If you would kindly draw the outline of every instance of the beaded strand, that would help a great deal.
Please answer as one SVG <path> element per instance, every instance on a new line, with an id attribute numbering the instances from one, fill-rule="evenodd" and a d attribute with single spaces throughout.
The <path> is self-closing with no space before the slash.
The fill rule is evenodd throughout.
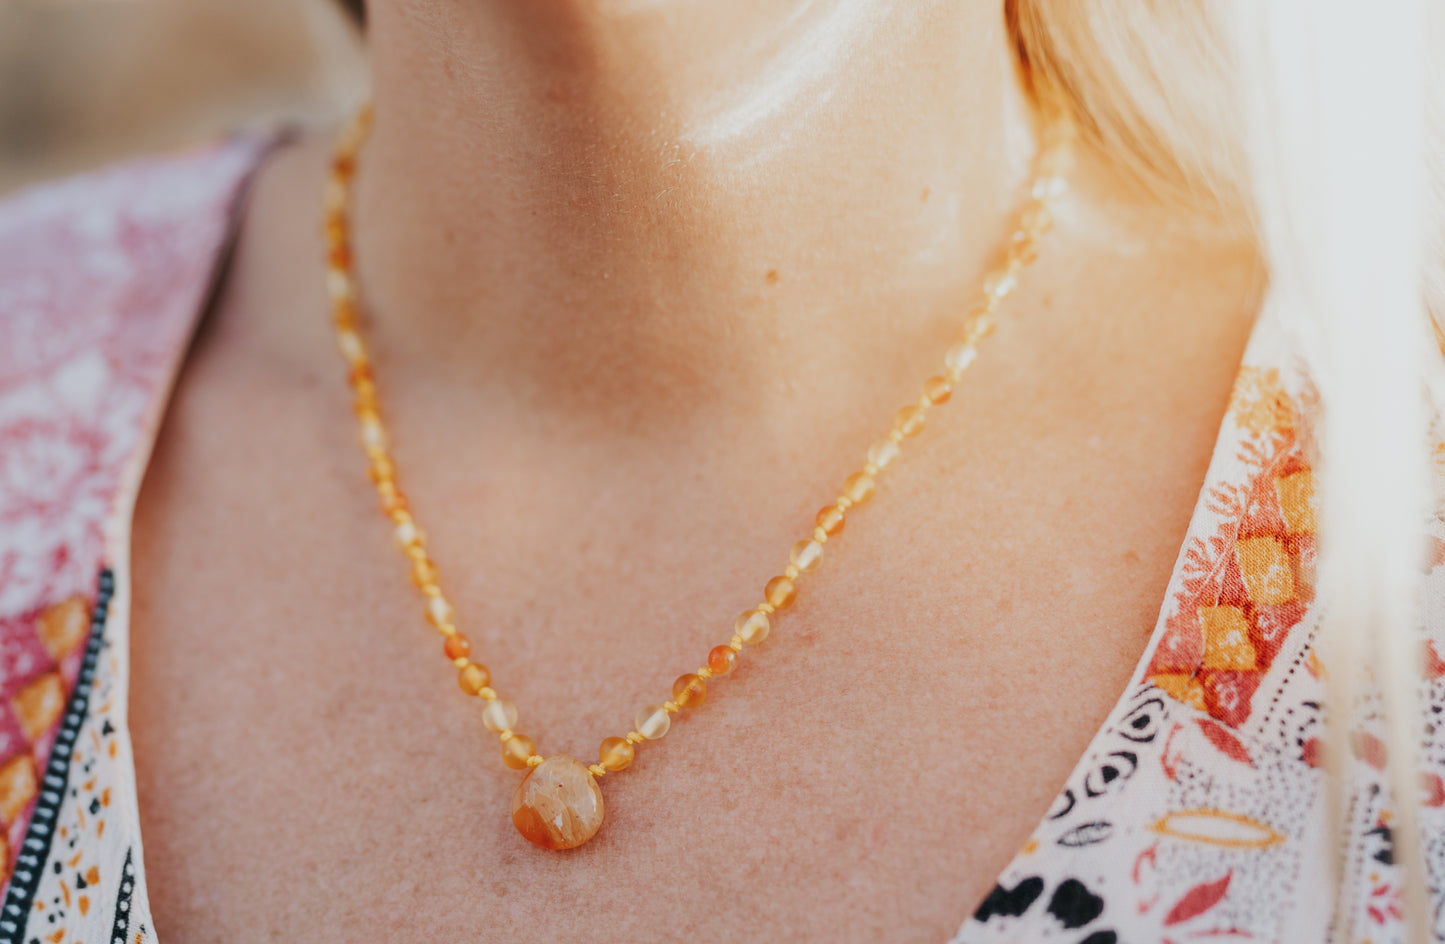
<path id="1" fill-rule="evenodd" d="M 916 400 L 896 410 L 891 428 L 868 448 L 863 466 L 845 479 L 838 495 L 817 513 L 811 533 L 791 546 L 788 564 L 764 586 L 761 602 L 737 616 L 730 639 L 708 651 L 705 664 L 673 681 L 671 698 L 639 709 L 630 731 L 601 741 L 597 762 L 585 768 L 595 778 L 626 769 L 635 759 L 637 746 L 667 735 L 673 714 L 700 706 L 706 699 L 708 682 L 732 672 L 743 649 L 763 642 L 771 634 L 771 618 L 795 605 L 800 581 L 821 564 L 825 545 L 842 534 L 849 512 L 871 500 L 881 475 L 898 458 L 905 442 L 922 433 L 931 410 L 949 402 L 956 387 L 977 356 L 979 343 L 993 333 L 1000 304 L 1015 290 L 1021 271 L 1037 259 L 1037 243 L 1052 224 L 1049 202 L 1066 191 L 1071 139 L 1066 126 L 1054 127 L 1035 161 L 1028 199 L 1016 219 L 1000 264 L 984 278 L 979 302 L 964 316 L 960 338 L 945 354 L 941 372 L 926 379 Z M 443 637 L 442 653 L 454 664 L 462 691 L 483 701 L 482 724 L 499 738 L 503 764 L 518 771 L 540 766 L 544 760 L 532 738 L 517 732 L 518 710 L 492 687 L 489 668 L 473 660 L 471 643 L 455 626 L 455 609 L 442 591 L 438 569 L 428 554 L 425 534 L 417 524 L 397 480 L 397 471 L 381 414 L 371 359 L 358 325 L 358 299 L 351 248 L 350 200 L 358 153 L 372 124 L 370 107 L 363 107 L 339 136 L 325 192 L 326 283 L 338 347 L 347 364 L 360 440 L 383 511 L 392 523 L 396 543 L 409 562 L 411 579 L 424 597 L 424 617 Z"/>

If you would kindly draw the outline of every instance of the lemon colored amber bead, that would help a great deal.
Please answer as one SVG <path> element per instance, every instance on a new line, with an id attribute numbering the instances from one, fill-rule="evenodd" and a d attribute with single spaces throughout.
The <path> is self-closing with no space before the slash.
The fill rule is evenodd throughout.
<path id="1" fill-rule="evenodd" d="M 444 645 L 444 653 L 446 657 L 453 660 L 467 657 L 470 652 L 470 644 L 468 638 L 460 634 L 452 634 L 446 638 Z"/>
<path id="2" fill-rule="evenodd" d="M 915 436 L 923 430 L 926 420 L 924 411 L 917 405 L 902 408 L 896 413 L 894 423 L 896 429 L 906 437 Z"/>
<path id="3" fill-rule="evenodd" d="M 728 673 L 735 667 L 736 659 L 736 652 L 726 645 L 719 645 L 710 650 L 707 661 L 709 669 L 716 675 L 723 675 Z"/>
<path id="4" fill-rule="evenodd" d="M 853 505 L 862 504 L 871 498 L 875 489 L 875 481 L 872 476 L 860 472 L 852 475 L 843 483 L 843 497 L 847 498 Z"/>
<path id="5" fill-rule="evenodd" d="M 768 615 L 756 609 L 743 612 L 735 621 L 735 635 L 748 644 L 756 644 L 766 639 L 770 631 Z"/>
<path id="6" fill-rule="evenodd" d="M 899 446 L 893 439 L 885 437 L 874 443 L 870 448 L 868 454 L 869 464 L 877 470 L 881 470 L 887 467 L 899 454 Z"/>
<path id="7" fill-rule="evenodd" d="M 496 699 L 489 702 L 483 710 L 482 715 L 483 724 L 488 730 L 498 733 L 514 729 L 518 720 L 518 711 L 514 704 L 502 699 Z"/>
<path id="8" fill-rule="evenodd" d="M 423 539 L 422 532 L 408 514 L 396 523 L 395 539 L 399 547 L 405 550 L 414 545 L 421 543 Z"/>
<path id="9" fill-rule="evenodd" d="M 444 596 L 438 594 L 428 598 L 426 606 L 426 615 L 428 620 L 433 626 L 440 628 L 451 624 L 455 615 L 454 609 Z"/>
<path id="10" fill-rule="evenodd" d="M 635 749 L 632 743 L 621 737 L 613 737 L 603 739 L 599 749 L 599 764 L 608 771 L 615 772 L 620 771 L 628 767 L 635 758 Z"/>
<path id="11" fill-rule="evenodd" d="M 829 536 L 835 536 L 843 530 L 845 523 L 845 511 L 834 504 L 820 510 L 815 519 L 815 524 Z"/>
<path id="12" fill-rule="evenodd" d="M 671 716 L 664 706 L 652 705 L 639 710 L 635 719 L 635 729 L 644 737 L 650 740 L 655 740 L 664 736 L 670 728 Z"/>
<path id="13" fill-rule="evenodd" d="M 459 671 L 459 687 L 469 695 L 478 695 L 482 689 L 488 686 L 490 681 L 490 675 L 488 670 L 485 666 L 475 663 L 469 663 Z"/>
<path id="14" fill-rule="evenodd" d="M 972 365 L 977 355 L 977 348 L 972 343 L 960 343 L 952 347 L 946 352 L 945 363 L 950 372 L 956 375 L 960 374 Z"/>
<path id="15" fill-rule="evenodd" d="M 694 707 L 703 703 L 706 697 L 706 682 L 696 674 L 689 673 L 681 676 L 673 682 L 673 701 L 680 707 Z"/>
<path id="16" fill-rule="evenodd" d="M 823 548 L 819 542 L 806 538 L 795 543 L 790 552 L 790 558 L 793 564 L 800 572 L 807 573 L 815 569 L 822 560 Z"/>
<path id="17" fill-rule="evenodd" d="M 765 596 L 767 600 L 775 609 L 780 610 L 788 608 L 796 601 L 796 586 L 793 580 L 785 576 L 778 576 L 769 581 L 765 589 Z"/>
<path id="18" fill-rule="evenodd" d="M 526 736 L 514 734 L 502 744 L 502 755 L 504 764 L 511 769 L 526 769 L 529 765 L 529 759 L 536 755 L 536 746 L 534 741 Z"/>

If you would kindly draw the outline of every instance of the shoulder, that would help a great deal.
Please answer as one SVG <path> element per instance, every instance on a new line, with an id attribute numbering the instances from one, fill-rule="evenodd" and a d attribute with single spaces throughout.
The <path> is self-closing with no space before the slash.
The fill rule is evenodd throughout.
<path id="1" fill-rule="evenodd" d="M 92 583 L 110 516 L 159 418 L 161 403 L 223 260 L 247 182 L 275 139 L 259 133 L 164 157 L 143 159 L 63 181 L 35 186 L 0 201 L 0 519 L 0 616 L 29 610 L 60 588 Z"/>
<path id="2" fill-rule="evenodd" d="M 269 139 L 258 134 L 159 158 L 145 159 L 25 190 L 0 202 L 0 341 L 0 390 L 45 370 L 80 347 L 142 343 L 161 325 L 190 316 L 199 284 L 207 282 L 220 258 L 243 184 L 266 150 Z"/>

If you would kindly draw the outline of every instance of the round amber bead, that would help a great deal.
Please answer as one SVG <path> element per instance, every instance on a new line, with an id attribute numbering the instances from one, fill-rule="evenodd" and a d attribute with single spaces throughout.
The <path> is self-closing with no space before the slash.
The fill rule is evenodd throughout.
<path id="1" fill-rule="evenodd" d="M 804 539 L 795 543 L 790 552 L 790 559 L 793 565 L 799 572 L 806 573 L 815 569 L 822 560 L 823 548 L 819 542 L 809 539 Z"/>
<path id="2" fill-rule="evenodd" d="M 872 497 L 875 487 L 875 479 L 866 473 L 860 472 L 852 475 L 844 482 L 843 491 L 843 496 L 856 505 L 864 503 Z"/>
<path id="3" fill-rule="evenodd" d="M 770 631 L 770 625 L 767 615 L 755 609 L 742 613 L 735 622 L 735 634 L 748 644 L 756 644 L 766 639 Z"/>
<path id="4" fill-rule="evenodd" d="M 735 667 L 736 657 L 735 651 L 726 645 L 720 645 L 715 647 L 709 652 L 707 661 L 708 667 L 717 675 L 723 675 L 728 673 Z"/>
<path id="5" fill-rule="evenodd" d="M 514 704 L 499 698 L 488 702 L 482 713 L 483 724 L 487 729 L 496 733 L 514 729 L 518 720 L 518 711 Z"/>
<path id="6" fill-rule="evenodd" d="M 395 467 L 391 460 L 383 454 L 372 458 L 369 472 L 374 482 L 391 481 L 395 479 Z"/>
<path id="7" fill-rule="evenodd" d="M 977 354 L 977 348 L 971 343 L 966 342 L 955 345 L 948 350 L 945 357 L 945 363 L 950 372 L 957 375 L 965 371 L 975 361 Z"/>
<path id="8" fill-rule="evenodd" d="M 926 420 L 924 412 L 918 405 L 904 407 L 895 414 L 895 428 L 906 437 L 917 435 L 923 430 Z"/>
<path id="9" fill-rule="evenodd" d="M 993 334 L 996 327 L 996 319 L 991 311 L 984 309 L 978 312 L 967 321 L 965 328 L 965 340 L 970 343 L 974 343 Z"/>
<path id="10" fill-rule="evenodd" d="M 933 404 L 938 405 L 948 401 L 952 392 L 952 385 L 944 376 L 934 376 L 925 381 L 923 394 Z"/>
<path id="11" fill-rule="evenodd" d="M 776 610 L 788 609 L 796 600 L 796 586 L 793 580 L 785 576 L 778 576 L 769 581 L 765 589 L 765 596 L 767 600 Z"/>
<path id="12" fill-rule="evenodd" d="M 694 707 L 701 704 L 706 699 L 706 685 L 704 680 L 697 675 L 689 673 L 682 676 L 675 680 L 672 688 L 674 701 L 681 707 Z"/>
<path id="13" fill-rule="evenodd" d="M 886 437 L 874 443 L 868 451 L 868 462 L 879 471 L 885 468 L 899 455 L 899 445 L 891 438 Z"/>
<path id="14" fill-rule="evenodd" d="M 514 735 L 502 744 L 503 761 L 506 766 L 513 769 L 526 769 L 530 758 L 536 755 L 536 746 L 534 741 L 526 736 Z"/>
<path id="15" fill-rule="evenodd" d="M 602 767 L 611 772 L 621 771 L 629 766 L 635 758 L 635 749 L 632 743 L 621 737 L 612 736 L 604 739 L 599 748 L 599 762 Z"/>
<path id="16" fill-rule="evenodd" d="M 834 504 L 820 510 L 815 519 L 815 524 L 825 532 L 829 537 L 835 536 L 843 530 L 845 522 L 845 512 Z"/>
<path id="17" fill-rule="evenodd" d="M 467 657 L 470 652 L 470 646 L 468 638 L 458 633 L 448 636 L 444 644 L 444 653 L 446 657 L 453 660 Z"/>
<path id="18" fill-rule="evenodd" d="M 398 546 L 405 550 L 413 545 L 418 544 L 422 541 L 422 533 L 411 517 L 407 515 L 396 524 L 395 537 Z"/>
<path id="19" fill-rule="evenodd" d="M 485 666 L 475 663 L 469 663 L 459 671 L 459 684 L 462 690 L 470 695 L 478 695 L 483 688 L 487 687 L 490 681 L 490 675 L 488 670 Z"/>
<path id="20" fill-rule="evenodd" d="M 425 556 L 418 556 L 413 562 L 411 577 L 414 584 L 423 590 L 435 584 L 439 576 L 435 563 Z"/>
<path id="21" fill-rule="evenodd" d="M 426 618 L 435 627 L 439 628 L 451 624 L 455 615 L 455 610 L 443 595 L 438 594 L 429 598 L 426 605 Z"/>
<path id="22" fill-rule="evenodd" d="M 670 728 L 671 716 L 664 706 L 652 705 L 641 709 L 635 717 L 635 729 L 644 737 L 650 740 L 655 740 L 664 736 Z"/>

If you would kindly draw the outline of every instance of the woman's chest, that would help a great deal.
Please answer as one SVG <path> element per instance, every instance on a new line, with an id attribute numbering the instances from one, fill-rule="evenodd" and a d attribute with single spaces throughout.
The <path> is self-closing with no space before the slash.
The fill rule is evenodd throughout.
<path id="1" fill-rule="evenodd" d="M 135 532 L 132 714 L 151 906 L 163 936 L 317 940 L 377 933 L 396 941 L 478 932 L 513 939 L 668 940 L 704 928 L 717 937 L 942 940 L 959 927 L 1039 820 L 1124 687 L 1149 636 L 1207 462 L 1221 403 L 1180 413 L 1183 389 L 1147 404 L 1128 390 L 1113 393 L 1135 409 L 1082 422 L 1046 389 L 1034 405 L 980 392 L 968 409 L 946 417 L 847 528 L 770 636 L 626 771 L 603 778 L 607 820 L 596 840 L 569 854 L 534 849 L 513 830 L 508 812 L 519 775 L 505 768 L 476 703 L 460 693 L 378 516 L 347 429 L 323 406 L 329 387 L 263 389 L 230 372 L 197 370 L 184 383 L 147 482 Z M 658 469 L 599 488 L 595 467 L 523 452 L 510 472 L 471 464 L 465 447 L 431 467 L 416 449 L 412 492 L 464 630 L 543 754 L 570 753 L 590 763 L 601 738 L 629 730 L 636 708 L 665 699 L 674 677 L 701 664 L 811 515 L 789 521 L 792 499 L 736 501 L 708 485 L 663 490 L 657 483 L 689 481 L 687 469 Z M 826 497 L 826 470 L 801 469 L 799 491 Z"/>

